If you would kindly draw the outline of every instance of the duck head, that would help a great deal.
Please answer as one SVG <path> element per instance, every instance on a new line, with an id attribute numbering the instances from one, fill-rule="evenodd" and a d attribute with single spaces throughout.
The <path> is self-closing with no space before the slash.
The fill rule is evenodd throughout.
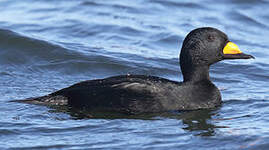
<path id="1" fill-rule="evenodd" d="M 229 40 L 227 35 L 221 31 L 217 29 L 208 27 L 201 28 L 195 29 L 188 34 L 184 40 L 183 43 L 180 55 L 180 64 L 184 79 L 184 81 L 194 81 L 206 79 L 209 79 L 209 66 L 215 63 L 225 59 L 246 59 L 255 58 L 251 55 L 245 54 L 240 50 L 238 46 Z"/>

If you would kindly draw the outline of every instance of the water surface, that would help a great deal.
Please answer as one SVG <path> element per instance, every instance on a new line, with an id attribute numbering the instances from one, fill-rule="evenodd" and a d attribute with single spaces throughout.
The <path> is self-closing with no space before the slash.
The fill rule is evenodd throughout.
<path id="1" fill-rule="evenodd" d="M 268 61 L 269 37 L 269 0 L 224 0 L 216 2 L 212 0 L 177 1 L 173 0 L 138 0 L 134 1 L 118 0 L 59 0 L 55 1 L 37 0 L 1 0 L 0 5 L 1 12 L 0 21 L 0 92 L 2 96 L 0 102 L 0 149 L 7 149 L 170 149 L 264 149 L 268 149 L 269 143 L 269 106 Z M 210 26 L 217 28 L 223 31 L 245 52 L 255 56 L 256 60 L 243 60 L 223 61 L 211 67 L 211 78 L 221 90 L 224 103 L 222 107 L 212 110 L 172 113 L 165 113 L 146 116 L 127 117 L 116 114 L 102 114 L 96 118 L 91 118 L 82 112 L 68 110 L 61 110 L 40 106 L 8 102 L 11 100 L 44 95 L 80 81 L 125 74 L 135 74 L 154 75 L 178 81 L 183 80 L 178 63 L 178 57 L 182 42 L 187 33 L 196 27 Z"/>

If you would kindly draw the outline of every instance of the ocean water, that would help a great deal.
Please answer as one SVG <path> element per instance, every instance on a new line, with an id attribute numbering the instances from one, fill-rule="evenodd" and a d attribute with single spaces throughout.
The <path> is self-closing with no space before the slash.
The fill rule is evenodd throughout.
<path id="1" fill-rule="evenodd" d="M 0 0 L 0 7 L 0 101 L 0 149 L 147 149 L 208 149 L 228 150 L 235 149 L 269 149 L 269 61 L 269 0 L 184 0 L 180 1 L 170 0 L 61 0 L 54 1 L 42 0 Z M 187 33 L 196 27 L 210 26 L 217 28 L 225 32 L 234 43 L 238 44 L 244 52 L 255 56 L 256 60 L 240 60 L 222 61 L 212 66 L 210 75 L 215 84 L 221 89 L 223 105 L 217 109 L 183 112 L 172 114 L 156 114 L 152 116 L 146 116 L 132 117 L 107 114 L 103 114 L 96 118 L 91 118 L 82 113 L 41 106 L 9 102 L 10 100 L 41 96 L 71 85 L 80 81 L 125 74 L 141 74 L 158 76 L 178 81 L 182 80 L 178 57 L 182 42 Z"/>

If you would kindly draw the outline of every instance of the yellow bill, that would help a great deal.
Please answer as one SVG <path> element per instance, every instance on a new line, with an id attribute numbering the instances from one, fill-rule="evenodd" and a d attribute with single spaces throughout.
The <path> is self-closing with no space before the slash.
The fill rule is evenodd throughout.
<path id="1" fill-rule="evenodd" d="M 232 42 L 228 42 L 224 48 L 223 50 L 223 54 L 239 54 L 243 52 L 241 51 L 240 51 L 239 47 L 235 44 Z"/>

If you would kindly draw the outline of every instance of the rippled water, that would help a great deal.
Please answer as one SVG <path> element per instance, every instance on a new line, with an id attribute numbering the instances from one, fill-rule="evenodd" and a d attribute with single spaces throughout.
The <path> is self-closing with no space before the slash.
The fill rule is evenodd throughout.
<path id="1" fill-rule="evenodd" d="M 218 2 L 207 0 L 178 1 L 174 0 L 138 0 L 134 1 L 120 0 L 68 0 L 49 1 L 45 0 L 30 0 L 26 1 L 16 0 L 1 0 L 0 5 L 0 92 L 2 96 L 0 102 L 0 149 L 99 149 L 179 149 L 268 149 L 269 142 L 269 86 L 268 82 L 269 58 L 268 50 L 269 37 L 269 0 L 223 0 Z M 211 67 L 211 77 L 214 82 L 221 90 L 224 103 L 219 109 L 176 113 L 172 114 L 156 114 L 152 116 L 141 116 L 131 117 L 108 114 L 102 114 L 100 118 L 90 119 L 79 112 L 59 110 L 48 107 L 8 102 L 11 100 L 44 95 L 83 80 L 93 79 L 128 73 L 152 75 L 159 76 L 178 81 L 182 79 L 178 63 L 178 56 L 182 41 L 188 32 L 192 29 L 204 26 L 210 26 L 215 27 L 227 33 L 231 40 L 239 45 L 242 50 L 255 56 L 256 60 L 243 60 L 223 61 Z"/>

